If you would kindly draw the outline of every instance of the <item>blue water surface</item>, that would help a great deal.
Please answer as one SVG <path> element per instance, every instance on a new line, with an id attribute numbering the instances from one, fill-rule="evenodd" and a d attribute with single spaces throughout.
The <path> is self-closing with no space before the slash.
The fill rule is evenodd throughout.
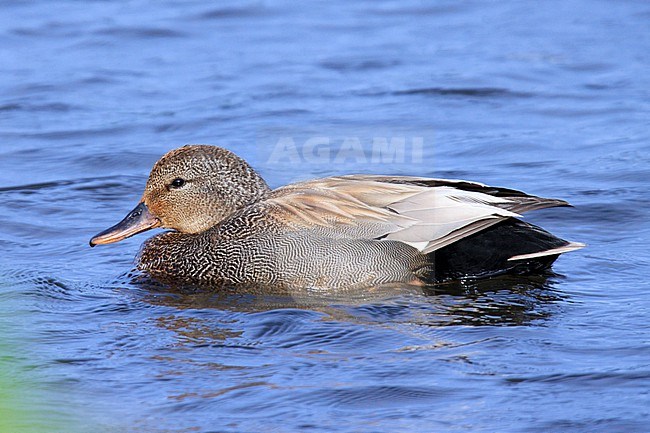
<path id="1" fill-rule="evenodd" d="M 0 369 L 19 379 L 23 420 L 10 430 L 62 432 L 389 432 L 650 432 L 650 283 L 650 30 L 650 3 L 643 1 L 578 0 L 535 2 L 436 1 L 220 2 L 190 1 L 35 1 L 0 2 L 0 317 Z M 526 217 L 565 238 L 588 243 L 588 248 L 561 257 L 549 275 L 458 284 L 425 292 L 402 290 L 295 299 L 276 296 L 176 289 L 134 280 L 128 273 L 145 234 L 108 247 L 89 249 L 88 238 L 119 220 L 138 202 L 151 165 L 165 152 L 188 142 L 226 146 L 251 162 L 273 187 L 301 179 L 347 173 L 402 174 L 470 179 L 570 201 L 576 208 L 543 210 Z"/>

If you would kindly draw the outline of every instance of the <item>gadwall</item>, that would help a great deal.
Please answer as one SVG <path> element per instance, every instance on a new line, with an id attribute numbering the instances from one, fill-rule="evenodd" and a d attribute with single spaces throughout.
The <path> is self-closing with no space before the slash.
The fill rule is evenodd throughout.
<path id="1" fill-rule="evenodd" d="M 487 186 L 476 182 L 400 176 L 352 175 L 331 177 L 292 184 L 273 190 L 249 164 L 225 148 L 203 145 L 189 145 L 166 153 L 153 167 L 140 202 L 122 221 L 92 238 L 90 245 L 113 243 L 147 230 L 158 227 L 174 230 L 156 235 L 145 242 L 140 253 L 138 267 L 156 278 L 199 284 L 238 285 L 339 289 L 368 287 L 386 284 L 433 284 L 454 279 L 487 277 L 503 273 L 529 273 L 547 269 L 560 254 L 581 248 L 583 244 L 565 241 L 540 228 L 517 219 L 525 211 L 568 205 L 565 201 L 532 196 L 516 190 Z"/>

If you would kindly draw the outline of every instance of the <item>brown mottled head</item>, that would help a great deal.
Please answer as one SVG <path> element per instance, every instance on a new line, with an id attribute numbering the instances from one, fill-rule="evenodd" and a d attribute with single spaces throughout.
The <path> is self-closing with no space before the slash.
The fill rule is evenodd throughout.
<path id="1" fill-rule="evenodd" d="M 245 161 L 226 149 L 204 145 L 188 145 L 167 153 L 155 164 L 149 176 L 141 202 L 123 221 L 94 237 L 91 241 L 91 245 L 116 242 L 137 233 L 155 227 L 169 228 L 184 233 L 199 233 L 212 227 L 237 210 L 264 198 L 270 191 L 266 183 Z"/>

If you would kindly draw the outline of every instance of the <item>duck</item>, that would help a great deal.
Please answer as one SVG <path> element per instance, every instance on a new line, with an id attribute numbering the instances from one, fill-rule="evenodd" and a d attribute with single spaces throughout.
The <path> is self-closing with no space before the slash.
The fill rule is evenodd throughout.
<path id="1" fill-rule="evenodd" d="M 560 254 L 583 248 L 584 244 L 565 240 L 521 219 L 521 213 L 545 208 L 571 206 L 564 200 L 533 196 L 517 190 L 490 186 L 478 182 L 421 177 L 357 174 L 336 176 L 304 181 L 272 189 L 246 161 L 225 148 L 208 145 L 187 145 L 165 153 L 153 166 L 138 205 L 118 223 L 91 238 L 90 246 L 114 243 L 153 228 L 169 229 L 146 240 L 137 257 L 137 268 L 156 279 L 192 284 L 236 287 L 240 285 L 264 287 L 339 290 L 391 285 L 429 286 L 454 280 L 486 278 L 502 274 L 530 274 L 547 270 Z"/>

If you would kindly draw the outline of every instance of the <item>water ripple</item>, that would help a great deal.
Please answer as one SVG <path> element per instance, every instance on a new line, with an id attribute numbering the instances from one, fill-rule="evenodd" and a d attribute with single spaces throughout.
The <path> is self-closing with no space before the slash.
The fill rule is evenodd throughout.
<path id="1" fill-rule="evenodd" d="M 105 35 L 112 36 L 118 38 L 146 39 L 149 38 L 179 38 L 186 37 L 187 33 L 183 31 L 166 28 L 144 27 L 112 27 L 108 28 L 102 29 L 94 31 L 95 34 L 104 36 Z"/>
<path id="2" fill-rule="evenodd" d="M 521 383 L 557 383 L 569 386 L 589 386 L 593 387 L 614 386 L 623 386 L 635 388 L 644 388 L 643 384 L 650 380 L 650 371 L 635 371 L 631 372 L 606 372 L 584 373 L 573 373 L 567 374 L 561 373 L 535 376 L 521 377 L 510 377 L 505 379 L 506 382 L 514 384 Z"/>
<path id="3" fill-rule="evenodd" d="M 426 88 L 416 88 L 394 91 L 393 95 L 420 95 L 443 96 L 459 96 L 480 97 L 493 98 L 491 97 L 506 98 L 529 98 L 535 95 L 531 93 L 511 90 L 503 88 L 492 88 L 488 87 L 482 88 L 454 88 L 432 87 Z"/>
<path id="4" fill-rule="evenodd" d="M 399 406 L 405 404 L 429 405 L 438 400 L 447 398 L 454 394 L 454 390 L 445 388 L 413 386 L 371 386 L 351 387 L 339 389 L 324 389 L 303 394 L 299 399 L 303 403 L 314 405 L 333 407 L 348 410 L 374 410 L 380 407 Z"/>

